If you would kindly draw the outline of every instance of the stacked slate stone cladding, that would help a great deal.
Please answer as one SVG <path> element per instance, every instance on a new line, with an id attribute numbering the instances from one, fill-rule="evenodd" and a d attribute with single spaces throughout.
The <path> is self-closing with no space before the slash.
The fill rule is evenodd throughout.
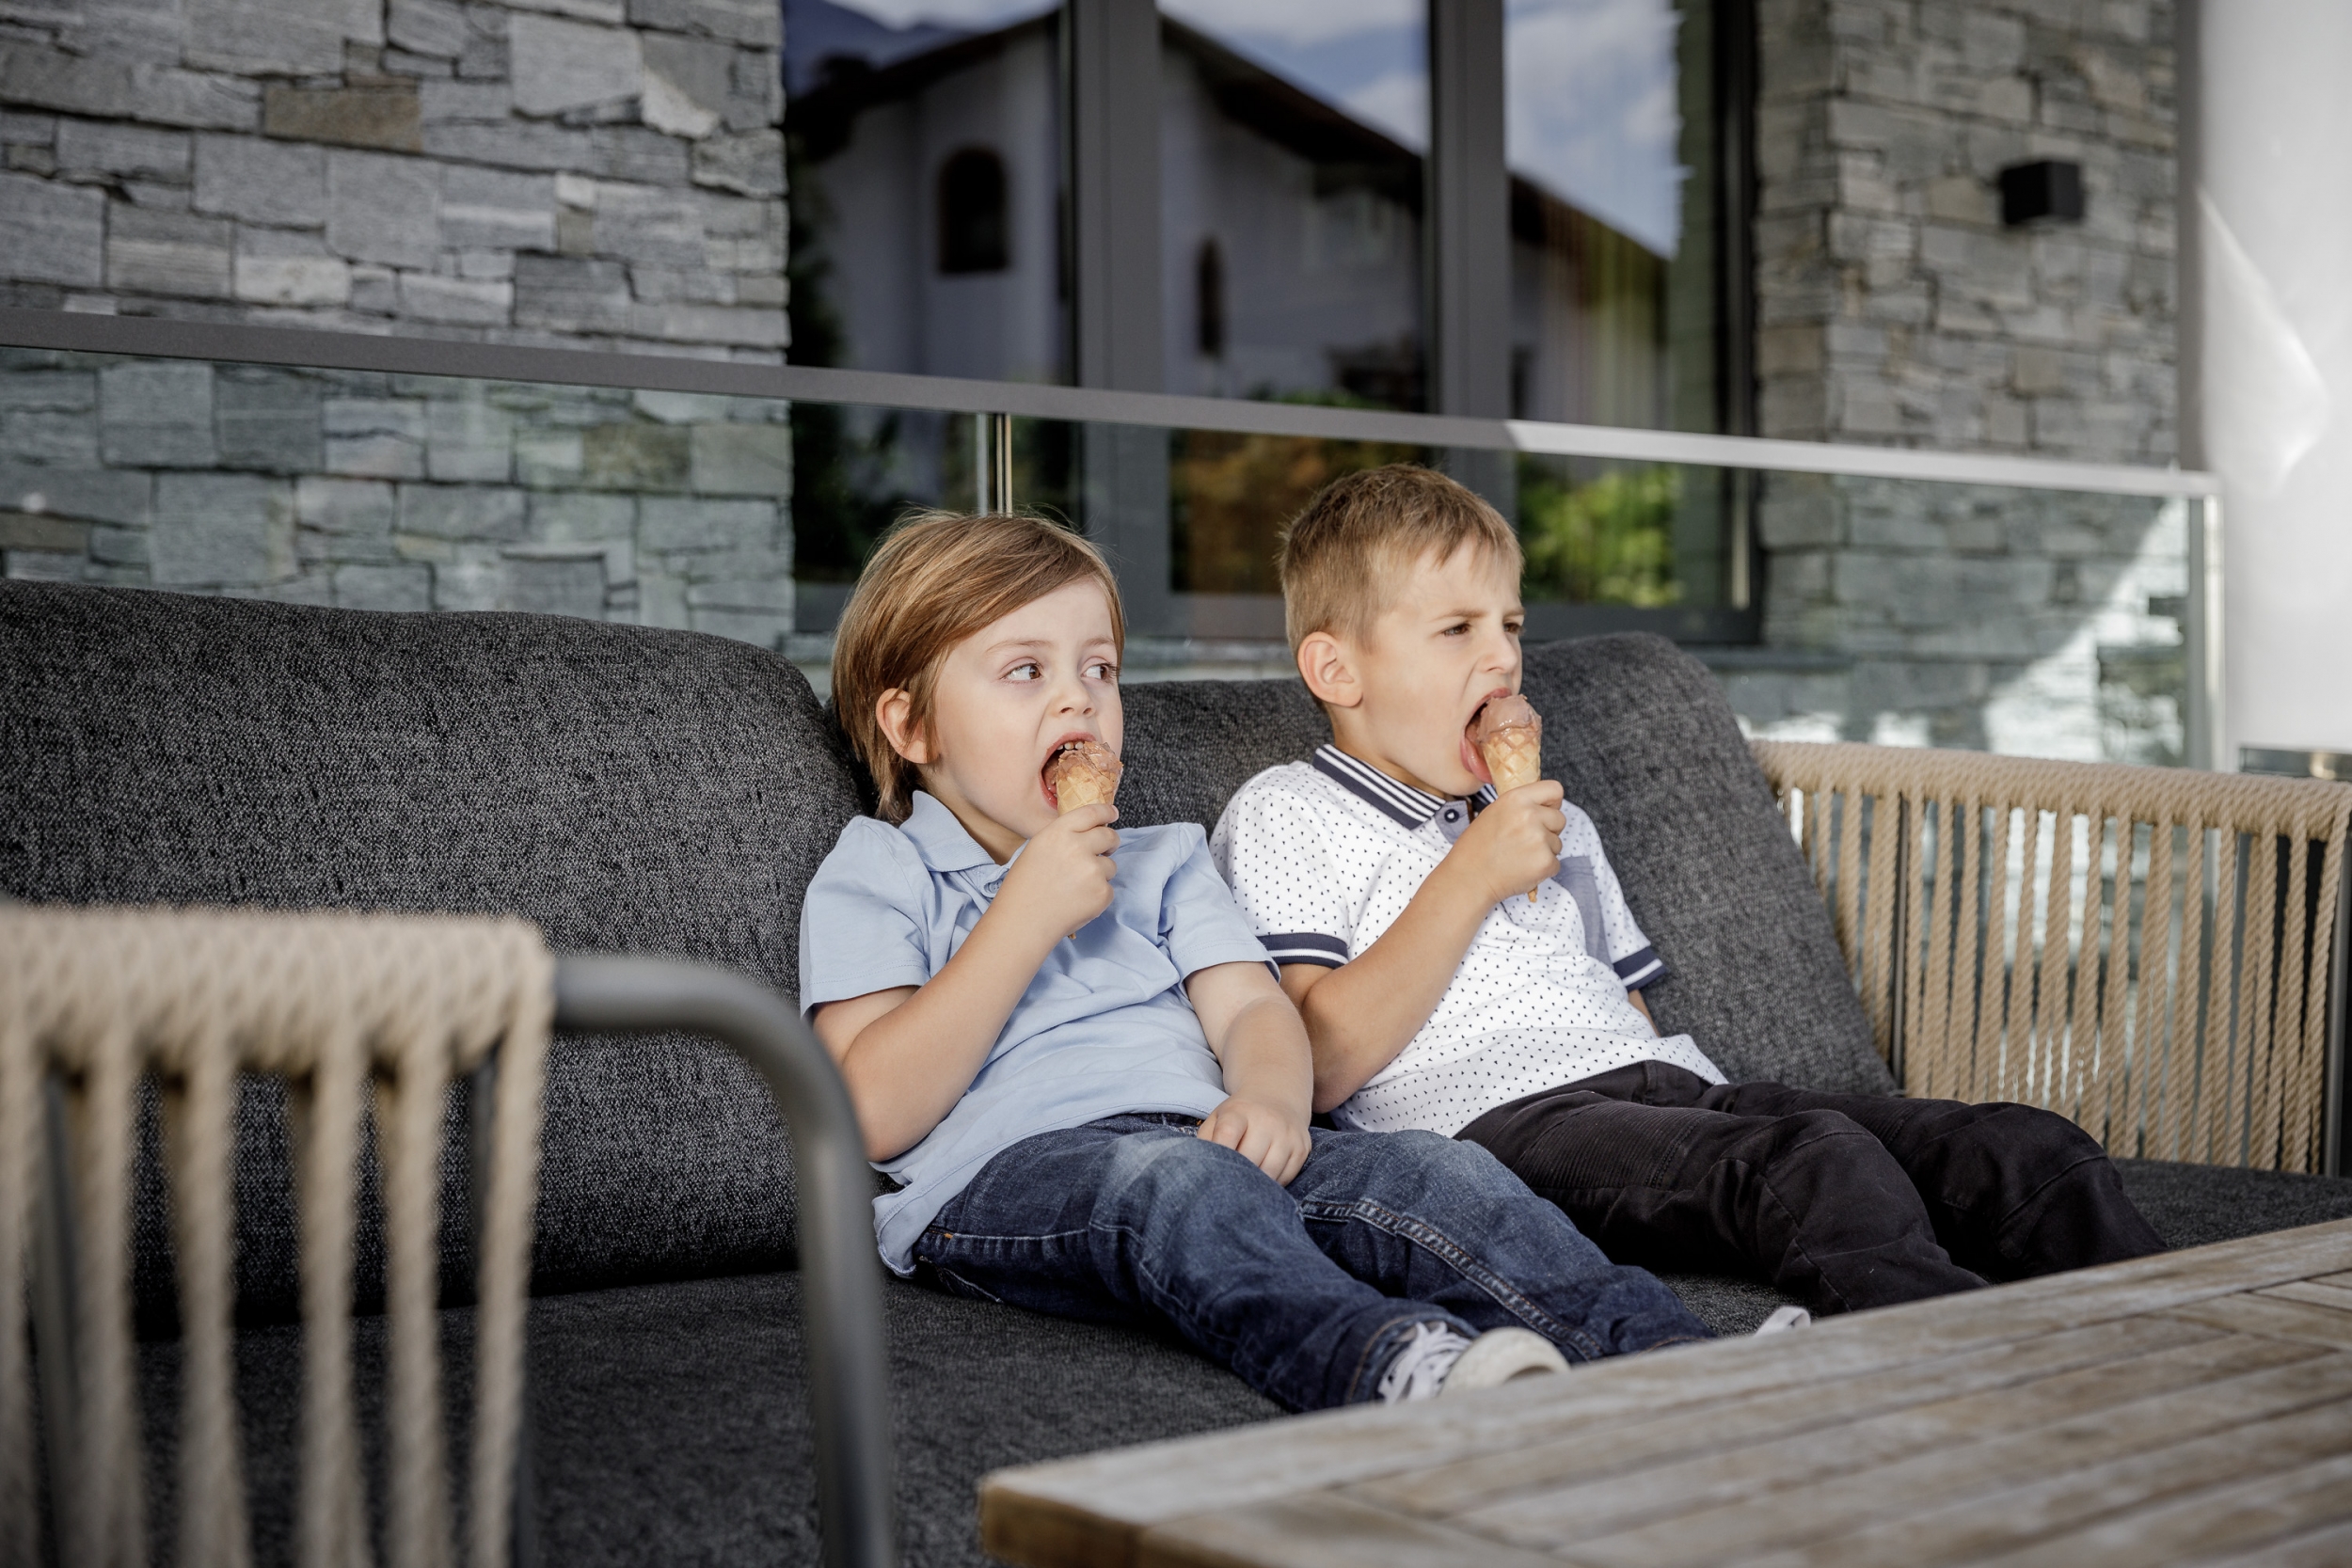
<path id="1" fill-rule="evenodd" d="M 223 593 L 378 610 L 527 610 L 696 628 L 776 646 L 790 627 L 790 541 L 780 497 L 790 483 L 786 405 L 763 401 L 152 360 L 119 360 L 0 349 L 0 427 L 10 451 L 0 470 L 0 538 L 10 575 Z"/>
<path id="2" fill-rule="evenodd" d="M 0 0 L 0 301 L 20 306 L 775 361 L 786 345 L 780 17 L 774 0 Z M 658 394 L 9 353 L 0 363 L 0 543 L 9 572 L 390 609 L 525 608 L 699 626 L 774 645 L 790 627 L 789 438 L 782 404 Z"/>
<path id="3" fill-rule="evenodd" d="M 2157 0 L 1760 0 L 1756 291 L 1761 435 L 2161 466 L 2174 455 L 2174 88 L 2171 5 Z M 2090 758 L 2179 760 L 2185 509 L 2152 501 L 1845 481 L 1773 481 L 1758 511 L 1767 643 L 1825 656 L 1820 669 L 1732 675 L 1735 703 L 1761 733 L 1955 745 Z M 2081 224 L 2004 229 L 1996 180 L 2003 166 L 2050 157 L 2081 165 L 2088 208 Z"/>

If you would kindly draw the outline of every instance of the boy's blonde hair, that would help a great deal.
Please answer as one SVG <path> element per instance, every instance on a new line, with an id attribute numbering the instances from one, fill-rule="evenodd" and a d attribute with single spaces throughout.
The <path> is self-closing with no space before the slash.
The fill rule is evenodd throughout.
<path id="1" fill-rule="evenodd" d="M 834 713 L 878 786 L 878 815 L 893 824 L 906 819 L 918 780 L 916 768 L 895 752 L 877 719 L 877 704 L 887 691 L 902 688 L 911 697 L 910 722 L 918 733 L 930 733 L 938 670 L 955 644 L 1022 607 L 1073 582 L 1090 578 L 1101 583 L 1108 602 L 1114 641 L 1123 653 L 1123 617 L 1116 583 L 1103 557 L 1086 540 L 1048 521 L 1026 516 L 928 513 L 910 516 L 894 529 L 867 563 L 839 622 L 831 670 Z"/>
<path id="2" fill-rule="evenodd" d="M 1360 641 L 1391 598 L 1398 576 L 1432 555 L 1441 562 L 1467 543 L 1490 551 L 1518 570 L 1522 556 L 1510 524 L 1485 499 L 1444 474 L 1416 466 L 1390 465 L 1345 475 L 1324 487 L 1282 534 L 1278 560 L 1289 643 L 1294 653 L 1308 636 L 1324 631 Z"/>

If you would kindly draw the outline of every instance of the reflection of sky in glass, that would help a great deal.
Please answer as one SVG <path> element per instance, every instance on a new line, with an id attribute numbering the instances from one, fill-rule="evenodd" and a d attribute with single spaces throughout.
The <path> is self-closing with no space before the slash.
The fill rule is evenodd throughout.
<path id="1" fill-rule="evenodd" d="M 1508 0 L 1506 14 L 1507 159 L 1513 171 L 1663 255 L 1674 255 L 1679 238 L 1680 185 L 1688 171 L 1677 164 L 1679 124 L 1674 0 Z"/>
<path id="2" fill-rule="evenodd" d="M 1507 156 L 1512 170 L 1662 254 L 1673 255 L 1679 239 L 1681 181 L 1675 0 L 1506 0 Z M 1426 0 L 1160 0 L 1160 9 L 1391 135 L 1418 153 L 1427 148 Z M 783 0 L 792 90 L 806 90 L 823 55 L 849 54 L 880 67 L 964 35 L 1009 25 L 1054 8 L 1054 0 Z"/>
<path id="3" fill-rule="evenodd" d="M 798 93 L 816 86 L 824 58 L 849 56 L 879 69 L 964 36 L 993 31 L 1057 8 L 1058 0 L 782 0 L 788 92 Z"/>
<path id="4" fill-rule="evenodd" d="M 1320 98 L 1341 106 L 1417 153 L 1426 149 L 1428 107 L 1424 0 L 1160 0 L 1160 10 Z"/>

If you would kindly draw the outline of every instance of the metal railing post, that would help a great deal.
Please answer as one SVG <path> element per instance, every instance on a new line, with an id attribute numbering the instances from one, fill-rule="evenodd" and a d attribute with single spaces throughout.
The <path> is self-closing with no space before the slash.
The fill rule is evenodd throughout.
<path id="1" fill-rule="evenodd" d="M 2186 672 L 2185 760 L 2192 768 L 2219 771 L 2235 771 L 2235 765 L 2227 753 L 2226 717 L 2223 543 L 2220 497 L 2207 494 L 2190 503 L 2188 532 L 2188 623 L 2185 630 Z"/>

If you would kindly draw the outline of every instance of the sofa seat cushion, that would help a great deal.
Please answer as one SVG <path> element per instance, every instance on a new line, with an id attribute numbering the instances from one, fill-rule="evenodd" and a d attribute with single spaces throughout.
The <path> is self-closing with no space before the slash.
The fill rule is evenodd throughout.
<path id="1" fill-rule="evenodd" d="M 818 1563 L 819 1556 L 799 1275 L 782 1273 L 614 1289 L 534 1300 L 529 1326 L 540 1560 L 571 1568 Z M 884 1287 L 899 1514 L 908 1566 L 980 1564 L 975 1503 L 979 1477 L 1001 1466 L 1208 1431 L 1274 1417 L 1279 1408 L 1183 1347 L 1136 1331 L 1073 1323 L 953 1297 L 891 1279 Z M 257 1565 L 289 1563 L 298 1463 L 299 1329 L 285 1325 L 247 1331 L 239 1340 L 238 1378 Z M 142 1346 L 151 1521 L 174 1520 L 172 1453 L 179 1346 L 167 1341 Z M 383 1319 L 357 1322 L 356 1379 L 381 1557 Z M 461 1308 L 442 1314 L 453 1438 L 453 1474 L 464 1474 L 473 1314 Z"/>
<path id="2" fill-rule="evenodd" d="M 534 1300 L 529 1330 L 537 1451 L 535 1481 L 543 1561 L 568 1564 L 815 1562 L 818 1560 L 799 1277 L 786 1273 L 615 1289 Z M 975 1501 L 978 1478 L 1001 1466 L 1205 1432 L 1277 1416 L 1279 1408 L 1181 1345 L 1133 1330 L 1066 1322 L 886 1281 L 884 1290 L 900 1514 L 908 1564 L 979 1564 Z M 2170 1244 L 2183 1247 L 2352 1215 L 2352 1180 L 2126 1160 L 2118 1164 L 2130 1193 Z M 298 1330 L 286 1325 L 247 1331 L 238 1343 L 247 1474 L 256 1494 L 256 1562 L 287 1562 L 295 1471 Z M 151 1520 L 170 1520 L 178 1346 L 143 1346 Z M 1747 1333 L 1787 1298 L 1760 1281 L 1720 1275 L 1668 1275 L 1669 1282 L 1718 1334 Z M 382 1319 L 361 1319 L 357 1333 L 358 1383 L 373 1464 L 380 1466 Z M 472 1314 L 443 1314 L 453 1407 L 464 1401 Z"/>

